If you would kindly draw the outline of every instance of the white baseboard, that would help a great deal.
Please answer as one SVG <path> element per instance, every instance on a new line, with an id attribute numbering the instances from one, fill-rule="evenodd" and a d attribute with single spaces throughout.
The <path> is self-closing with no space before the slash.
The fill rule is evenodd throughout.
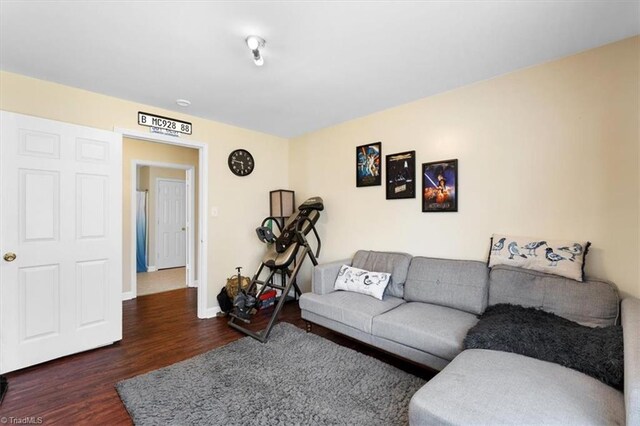
<path id="1" fill-rule="evenodd" d="M 128 291 L 130 292 L 123 292 L 122 295 L 122 300 L 130 300 L 135 298 L 135 296 L 132 291 Z"/>
<path id="2" fill-rule="evenodd" d="M 188 287 L 192 287 L 196 288 L 200 285 L 199 284 L 198 280 L 194 280 L 189 286 L 188 284 Z"/>
<path id="3" fill-rule="evenodd" d="M 157 268 L 154 266 L 149 265 L 147 268 L 147 272 L 153 272 L 157 271 Z"/>
<path id="4" fill-rule="evenodd" d="M 220 307 L 218 305 L 214 305 L 216 306 L 211 307 L 206 310 L 204 319 L 212 318 L 216 316 L 217 313 L 221 311 Z"/>

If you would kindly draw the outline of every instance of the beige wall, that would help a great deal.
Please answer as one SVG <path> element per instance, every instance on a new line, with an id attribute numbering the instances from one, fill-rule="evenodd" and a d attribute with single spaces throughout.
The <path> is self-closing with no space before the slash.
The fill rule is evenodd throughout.
<path id="1" fill-rule="evenodd" d="M 219 214 L 216 218 L 209 216 L 208 257 L 209 307 L 217 306 L 216 296 L 228 276 L 234 274 L 234 266 L 243 265 L 250 271 L 256 268 L 265 248 L 256 240 L 254 229 L 269 212 L 268 191 L 288 186 L 288 171 L 282 164 L 288 164 L 288 143 L 285 139 L 224 124 L 86 91 L 6 72 L 0 70 L 0 109 L 113 131 L 114 126 L 148 133 L 148 128 L 137 126 L 137 114 L 139 110 L 193 122 L 193 135 L 182 137 L 208 144 L 209 187 L 208 191 L 209 205 L 218 207 Z M 245 148 L 253 154 L 256 164 L 254 172 L 246 177 L 237 177 L 228 170 L 227 159 L 230 152 L 237 148 Z M 123 173 L 131 173 L 125 163 Z"/>
<path id="2" fill-rule="evenodd" d="M 149 191 L 150 167 L 146 166 L 138 166 L 137 173 L 138 174 L 137 179 L 137 185 L 136 189 L 139 191 Z"/>
<path id="3" fill-rule="evenodd" d="M 639 36 L 584 53 L 520 71 L 357 119 L 288 141 L 284 139 L 178 113 L 5 72 L 0 72 L 0 109 L 109 130 L 118 127 L 147 132 L 137 125 L 136 111 L 143 110 L 193 122 L 194 134 L 187 138 L 209 144 L 209 207 L 218 207 L 219 217 L 209 217 L 208 248 L 209 307 L 216 306 L 215 296 L 236 265 L 244 265 L 250 274 L 265 250 L 255 237 L 254 228 L 268 213 L 268 191 L 282 187 L 296 190 L 298 203 L 315 194 L 324 197 L 326 204 L 319 226 L 323 241 L 322 262 L 348 257 L 359 248 L 406 251 L 418 255 L 486 260 L 489 236 L 495 232 L 570 239 L 590 239 L 593 245 L 587 260 L 587 273 L 614 280 L 624 292 L 640 296 L 640 236 L 639 215 L 640 187 L 639 112 L 640 40 Z M 458 213 L 421 214 L 419 199 L 385 201 L 384 187 L 355 188 L 354 146 L 381 140 L 384 154 L 416 149 L 418 166 L 423 162 L 452 158 L 459 158 L 460 204 Z M 237 147 L 250 150 L 256 159 L 255 173 L 242 179 L 231 174 L 226 165 L 228 153 Z M 131 173 L 126 163 L 122 171 Z"/>
<path id="4" fill-rule="evenodd" d="M 494 233 L 537 236 L 553 239 L 589 239 L 593 244 L 587 259 L 587 273 L 613 280 L 623 292 L 640 296 L 639 257 L 639 86 L 640 38 L 636 37 L 553 62 L 523 70 L 354 120 L 293 139 L 290 145 L 290 178 L 298 200 L 315 195 L 323 196 L 326 206 L 319 225 L 323 241 L 322 262 L 349 257 L 358 249 L 394 250 L 435 257 L 486 260 L 490 235 Z M 459 213 L 421 213 L 420 199 L 386 201 L 384 187 L 355 188 L 355 146 L 382 140 L 383 155 L 416 149 L 418 169 L 423 162 L 459 158 Z"/>

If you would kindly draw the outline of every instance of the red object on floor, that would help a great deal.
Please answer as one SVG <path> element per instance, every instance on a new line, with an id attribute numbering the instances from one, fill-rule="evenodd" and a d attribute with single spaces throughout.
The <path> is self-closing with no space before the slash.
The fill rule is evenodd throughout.
<path id="1" fill-rule="evenodd" d="M 265 308 L 271 306 L 275 303 L 275 300 L 277 293 L 275 290 L 268 290 L 259 296 L 259 303 L 258 303 L 260 308 Z"/>
<path id="2" fill-rule="evenodd" d="M 278 293 L 274 290 L 267 290 L 269 291 L 265 291 L 261 296 L 260 294 L 259 300 L 262 301 L 267 300 L 271 298 L 275 298 L 277 294 Z"/>

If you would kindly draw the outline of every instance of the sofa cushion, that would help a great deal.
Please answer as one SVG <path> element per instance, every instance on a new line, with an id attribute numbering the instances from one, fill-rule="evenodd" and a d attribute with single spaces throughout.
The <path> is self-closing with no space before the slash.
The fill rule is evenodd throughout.
<path id="1" fill-rule="evenodd" d="M 410 302 L 378 316 L 373 319 L 373 335 L 380 337 L 421 350 L 447 360 L 451 360 L 462 351 L 464 339 L 469 329 L 476 324 L 478 320 L 476 316 L 459 310 L 437 305 L 418 302 Z"/>
<path id="2" fill-rule="evenodd" d="M 622 393 L 593 378 L 562 366 L 511 353 L 476 349 L 470 349 L 463 352 L 413 396 L 409 409 L 410 424 L 414 425 L 523 424 L 537 425 L 546 424 L 571 425 L 625 425 L 624 401 Z"/>
<path id="3" fill-rule="evenodd" d="M 404 287 L 410 262 L 411 262 L 412 256 L 406 253 L 383 252 L 359 250 L 354 256 L 352 262 L 352 266 L 369 271 L 391 273 L 391 281 L 386 291 L 388 295 L 402 298 L 404 294 Z"/>
<path id="4" fill-rule="evenodd" d="M 388 311 L 400 305 L 405 303 L 404 300 L 390 296 L 385 296 L 381 301 L 370 296 L 352 292 L 344 291 L 336 291 L 323 295 L 319 295 L 312 293 L 306 293 L 301 296 L 299 302 L 301 310 L 307 310 L 316 314 L 339 322 L 364 332 L 371 333 L 373 317 Z"/>
<path id="5" fill-rule="evenodd" d="M 475 314 L 481 314 L 486 308 L 488 287 L 488 269 L 485 263 L 477 261 L 439 259 L 422 257 L 414 257 L 411 262 L 405 286 L 404 298 L 408 301 L 431 303 L 458 309 Z"/>
<path id="6" fill-rule="evenodd" d="M 581 282 L 540 272 L 500 265 L 493 268 L 490 273 L 489 305 L 506 303 L 541 309 L 586 326 L 608 326 L 617 324 L 619 312 L 619 298 L 617 288 L 612 284 L 605 281 L 590 279 Z"/>

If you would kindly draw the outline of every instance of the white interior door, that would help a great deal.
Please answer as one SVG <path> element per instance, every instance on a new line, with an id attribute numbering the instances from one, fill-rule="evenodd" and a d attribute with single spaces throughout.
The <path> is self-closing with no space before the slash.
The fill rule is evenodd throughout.
<path id="1" fill-rule="evenodd" d="M 120 134 L 17 114 L 0 111 L 0 257 L 0 373 L 8 372 L 63 356 L 112 343 L 122 338 L 122 283 L 121 262 L 122 142 Z"/>
<path id="2" fill-rule="evenodd" d="M 157 208 L 156 212 L 157 222 L 157 261 L 156 263 L 157 269 L 162 269 L 186 266 L 186 188 L 185 181 L 162 179 L 157 179 Z"/>

